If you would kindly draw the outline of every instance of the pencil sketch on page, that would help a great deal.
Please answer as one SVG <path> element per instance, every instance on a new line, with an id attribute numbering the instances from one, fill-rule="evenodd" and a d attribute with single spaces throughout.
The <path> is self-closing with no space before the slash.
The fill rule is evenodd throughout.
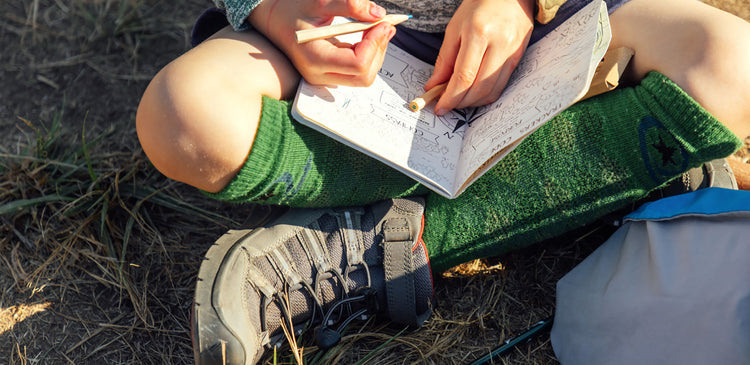
<path id="1" fill-rule="evenodd" d="M 432 105 L 413 113 L 408 107 L 409 102 L 424 93 L 423 87 L 434 67 L 389 44 L 384 62 L 373 85 L 362 88 L 338 86 L 315 86 L 302 81 L 292 111 L 295 119 L 380 160 L 414 178 L 442 195 L 452 199 L 533 131 L 584 95 L 609 42 L 607 14 L 605 3 L 596 1 L 588 5 L 546 36 L 528 48 L 502 95 L 496 102 L 482 107 L 454 110 L 443 116 L 435 115 Z"/>

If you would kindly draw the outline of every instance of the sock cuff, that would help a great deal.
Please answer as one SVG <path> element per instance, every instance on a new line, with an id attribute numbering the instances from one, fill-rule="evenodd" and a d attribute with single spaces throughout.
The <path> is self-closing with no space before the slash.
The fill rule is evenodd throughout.
<path id="1" fill-rule="evenodd" d="M 205 193 L 211 198 L 236 203 L 280 204 L 301 207 L 323 207 L 353 205 L 360 205 L 388 198 L 427 193 L 427 189 L 400 172 L 323 134 L 297 123 L 291 118 L 291 103 L 263 96 L 261 115 L 256 135 L 244 165 L 227 186 L 218 193 Z"/>
<path id="2" fill-rule="evenodd" d="M 743 145 L 743 141 L 711 114 L 670 79 L 658 72 L 652 71 L 642 81 L 640 86 L 635 88 L 635 92 L 639 100 L 643 102 L 655 117 L 670 129 L 688 151 L 692 153 L 699 152 L 709 146 L 717 158 L 729 156 Z"/>
<path id="3" fill-rule="evenodd" d="M 263 96 L 260 122 L 253 142 L 247 158 L 241 169 L 225 188 L 216 193 L 203 192 L 208 196 L 215 199 L 231 202 L 246 202 L 262 192 L 256 191 L 261 186 L 265 186 L 264 180 L 271 176 L 275 163 L 279 157 L 279 153 L 284 149 L 278 148 L 283 142 L 285 132 L 290 127 L 291 121 L 288 115 L 288 103 L 278 100 Z"/>

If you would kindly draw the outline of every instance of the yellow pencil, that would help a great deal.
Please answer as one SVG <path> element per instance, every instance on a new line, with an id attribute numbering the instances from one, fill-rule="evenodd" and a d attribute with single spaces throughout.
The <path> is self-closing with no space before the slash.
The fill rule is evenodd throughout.
<path id="1" fill-rule="evenodd" d="M 396 25 L 412 18 L 412 15 L 390 14 L 375 22 L 351 22 L 332 25 L 296 31 L 296 35 L 297 43 L 303 43 L 319 39 L 323 39 L 345 34 L 354 33 L 359 31 L 363 31 L 383 22 L 387 22 L 393 25 Z"/>
<path id="2" fill-rule="evenodd" d="M 414 112 L 417 112 L 424 108 L 428 104 L 441 96 L 447 85 L 447 83 L 443 83 L 435 86 L 426 92 L 421 96 L 411 101 L 408 108 Z"/>

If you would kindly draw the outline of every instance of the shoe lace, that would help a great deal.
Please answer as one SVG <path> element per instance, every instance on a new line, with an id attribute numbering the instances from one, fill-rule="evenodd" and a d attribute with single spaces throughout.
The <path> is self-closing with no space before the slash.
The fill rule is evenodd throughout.
<path id="1" fill-rule="evenodd" d="M 340 341 L 343 330 L 356 318 L 361 317 L 365 318 L 378 312 L 379 308 L 379 304 L 377 298 L 377 292 L 372 288 L 370 286 L 358 288 L 358 293 L 354 296 L 336 301 L 329 310 L 325 316 L 320 326 L 316 328 L 315 333 L 316 342 L 321 349 L 326 350 L 334 346 Z M 337 309 L 345 305 L 349 307 L 349 315 L 341 321 L 335 329 L 329 326 L 331 314 Z M 364 307 L 354 312 L 351 311 L 351 304 L 364 301 Z"/>
<path id="2" fill-rule="evenodd" d="M 302 231 L 302 235 L 307 242 L 308 255 L 317 271 L 312 285 L 293 273 L 293 269 L 287 267 L 284 259 L 271 260 L 273 265 L 284 274 L 287 290 L 278 291 L 271 297 L 266 296 L 261 309 L 261 321 L 263 332 L 268 330 L 266 309 L 272 301 L 276 300 L 284 319 L 289 323 L 293 323 L 288 303 L 289 293 L 300 290 L 306 291 L 313 302 L 311 317 L 294 331 L 300 332 L 306 327 L 314 327 L 315 337 L 318 346 L 324 350 L 336 345 L 340 341 L 342 332 L 354 320 L 358 318 L 365 319 L 379 311 L 378 293 L 372 286 L 372 280 L 369 267 L 363 258 L 361 233 L 358 234 L 353 216 L 360 212 L 343 211 L 336 216 L 343 231 L 343 238 L 346 254 L 346 265 L 343 274 L 339 268 L 331 265 L 326 248 L 320 243 L 324 241 L 313 232 L 320 232 L 320 227 L 315 224 Z M 326 312 L 321 299 L 321 283 L 335 277 L 335 282 L 340 289 L 339 299 L 333 301 Z M 358 270 L 364 270 L 366 285 L 356 287 L 351 294 L 348 286 L 350 274 Z M 271 343 L 280 343 L 284 334 L 277 334 L 278 340 Z"/>
<path id="3" fill-rule="evenodd" d="M 377 297 L 377 291 L 369 285 L 369 269 L 365 269 L 368 276 L 368 285 L 359 287 L 351 295 L 347 289 L 346 275 L 342 276 L 337 270 L 332 270 L 329 275 L 320 274 L 316 280 L 315 288 L 304 282 L 286 291 L 277 292 L 273 297 L 266 297 L 261 309 L 261 321 L 264 332 L 268 330 L 266 310 L 272 301 L 276 300 L 286 323 L 292 323 L 292 315 L 288 305 L 289 291 L 305 290 L 313 300 L 314 305 L 310 319 L 306 321 L 303 327 L 314 327 L 315 339 L 319 348 L 326 350 L 334 346 L 340 341 L 342 333 L 353 320 L 360 318 L 364 320 L 379 312 L 380 306 Z M 327 311 L 324 310 L 324 304 L 320 301 L 318 284 L 322 280 L 326 280 L 335 276 L 341 288 L 341 298 L 332 302 Z M 277 344 L 282 339 L 284 335 L 278 334 L 278 339 Z"/>

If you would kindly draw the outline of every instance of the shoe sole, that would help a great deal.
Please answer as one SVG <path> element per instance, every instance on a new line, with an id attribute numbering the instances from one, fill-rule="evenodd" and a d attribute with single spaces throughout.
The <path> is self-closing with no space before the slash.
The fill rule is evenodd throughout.
<path id="1" fill-rule="evenodd" d="M 215 289 L 221 268 L 225 261 L 231 257 L 229 252 L 240 244 L 244 238 L 255 232 L 257 228 L 241 230 L 231 230 L 223 235 L 209 247 L 200 266 L 196 284 L 196 288 L 191 313 L 191 339 L 194 351 L 194 357 L 196 365 L 231 364 L 250 364 L 245 348 L 239 340 L 240 336 L 225 323 L 214 306 Z M 271 209 L 260 206 L 260 210 L 256 212 L 256 207 L 250 210 L 249 217 L 253 219 L 244 223 L 250 227 L 261 227 L 286 213 L 288 208 Z"/>
<path id="2" fill-rule="evenodd" d="M 238 335 L 230 329 L 229 325 L 223 321 L 213 303 L 214 289 L 224 260 L 230 257 L 229 251 L 238 245 L 243 238 L 251 234 L 254 230 L 242 230 L 240 231 L 230 231 L 218 239 L 208 250 L 199 270 L 197 281 L 192 313 L 192 323 L 191 334 L 196 365 L 211 365 L 246 364 L 249 357 L 246 353 L 247 351 L 238 339 Z M 241 354 L 237 349 L 242 349 Z M 228 351 L 231 347 L 232 351 Z"/>

